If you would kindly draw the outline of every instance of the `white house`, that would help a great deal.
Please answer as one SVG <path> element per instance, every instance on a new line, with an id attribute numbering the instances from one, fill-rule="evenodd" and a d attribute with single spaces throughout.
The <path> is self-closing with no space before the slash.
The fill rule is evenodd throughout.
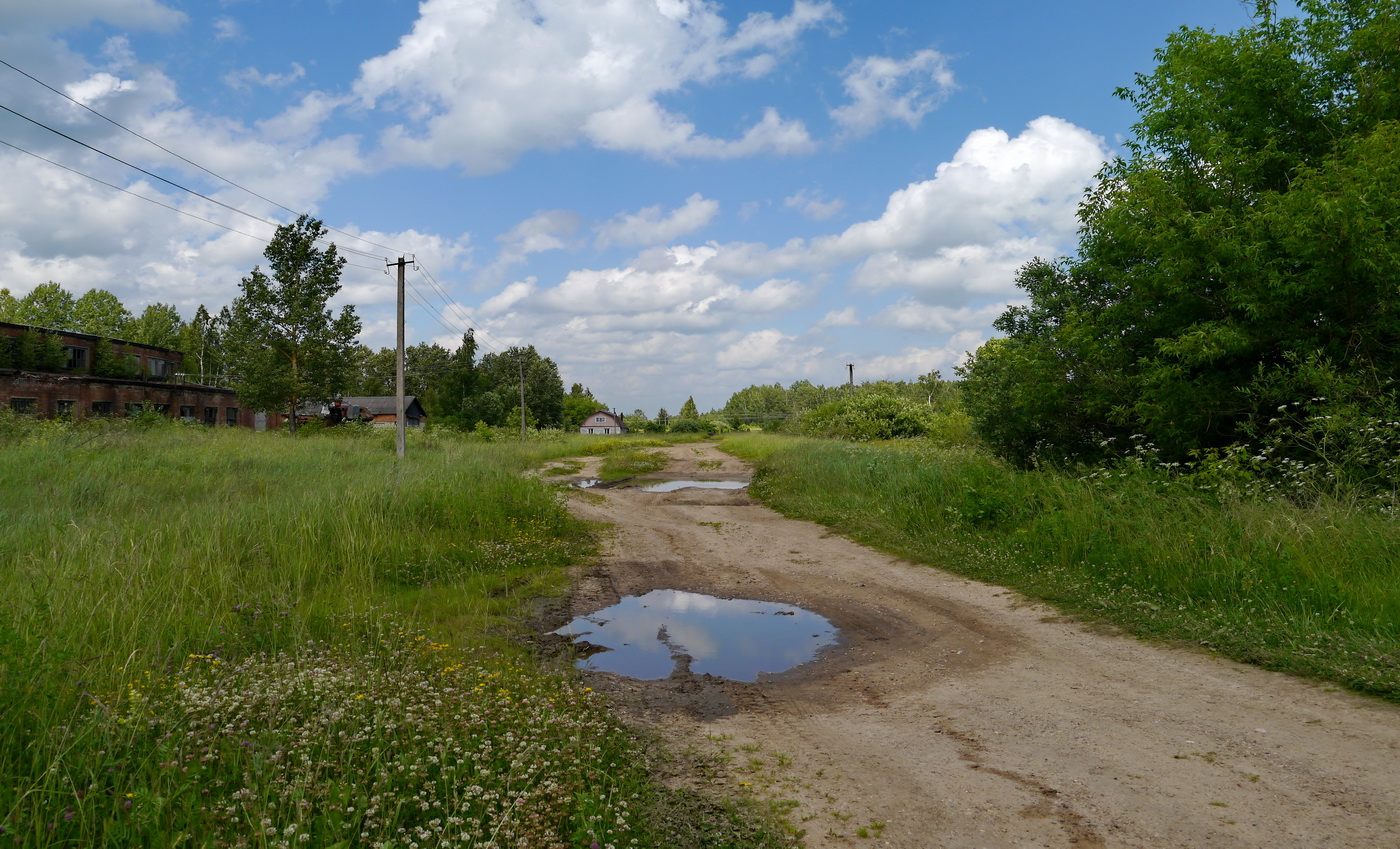
<path id="1" fill-rule="evenodd" d="M 621 434 L 626 432 L 626 427 L 622 416 L 605 410 L 598 410 L 588 415 L 581 425 L 578 433 L 585 434 Z"/>

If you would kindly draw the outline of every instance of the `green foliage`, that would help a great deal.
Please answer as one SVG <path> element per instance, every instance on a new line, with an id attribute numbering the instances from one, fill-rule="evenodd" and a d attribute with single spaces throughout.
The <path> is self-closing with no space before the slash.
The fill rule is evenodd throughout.
<path id="1" fill-rule="evenodd" d="M 3 341 L 10 350 L 9 360 L 16 369 L 50 372 L 60 371 L 66 363 L 66 354 L 60 335 L 43 332 L 32 327 L 24 330 L 20 336 L 12 342 L 7 336 Z"/>
<path id="2" fill-rule="evenodd" d="M 118 354 L 110 339 L 103 338 L 96 341 L 91 350 L 92 355 L 90 367 L 91 374 L 98 377 L 117 378 L 125 378 L 133 376 L 133 371 L 126 357 Z"/>
<path id="3" fill-rule="evenodd" d="M 72 311 L 72 325 L 66 329 L 109 338 L 128 338 L 128 331 L 133 318 L 131 313 L 114 294 L 104 289 L 93 288 L 77 298 Z"/>
<path id="4" fill-rule="evenodd" d="M 694 417 L 679 417 L 672 419 L 667 431 L 673 433 L 709 433 L 712 429 L 710 423 L 704 420 Z"/>
<path id="5" fill-rule="evenodd" d="M 130 321 L 124 338 L 135 343 L 178 350 L 183 336 L 184 323 L 174 305 L 160 303 L 153 303 L 144 308 L 140 315 Z"/>
<path id="6" fill-rule="evenodd" d="M 75 301 L 72 295 L 56 282 L 50 281 L 35 287 L 13 306 L 15 318 L 11 322 L 53 329 L 71 329 L 74 322 Z"/>
<path id="7" fill-rule="evenodd" d="M 590 390 L 578 383 L 574 383 L 571 387 L 569 393 L 563 397 L 563 427 L 570 429 L 575 429 L 581 426 L 589 415 L 599 410 L 606 410 L 607 406 L 595 398 Z"/>
<path id="8" fill-rule="evenodd" d="M 1039 260 L 1022 269 L 1017 281 L 1030 297 L 1030 306 L 1011 308 L 996 324 L 1008 339 L 983 347 L 965 370 L 968 408 L 985 442 L 1009 459 L 1092 457 L 1099 442 L 1141 432 L 1173 461 L 1248 441 L 1264 427 L 1277 406 L 1316 397 L 1345 398 L 1344 404 L 1378 418 L 1394 405 L 1394 377 L 1400 366 L 1400 187 L 1400 26 L 1400 11 L 1382 0 L 1304 0 L 1299 20 L 1271 17 L 1228 35 L 1184 29 L 1169 36 L 1156 69 L 1120 92 L 1141 114 L 1125 158 L 1108 163 L 1081 208 L 1081 242 L 1075 257 L 1052 263 Z M 1346 383 L 1340 394 L 1317 382 L 1318 376 Z"/>
<path id="9" fill-rule="evenodd" d="M 482 398 L 479 404 L 480 419 L 497 426 L 519 426 L 519 393 L 522 370 L 527 418 L 536 421 L 540 427 L 560 427 L 563 423 L 563 388 L 557 365 L 549 357 L 542 357 L 532 345 L 523 347 L 514 346 L 501 353 L 488 354 L 482 358 L 479 369 L 480 385 L 485 391 L 495 392 L 492 399 Z"/>
<path id="10" fill-rule="evenodd" d="M 693 397 L 688 397 L 686 401 L 683 405 L 678 415 L 679 419 L 695 419 L 699 417 L 699 413 Z"/>
<path id="11" fill-rule="evenodd" d="M 559 592 L 589 539 L 553 489 L 520 472 L 546 458 L 573 454 L 584 440 L 493 444 L 413 432 L 414 450 L 396 462 L 389 438 L 340 439 L 335 428 L 314 439 L 175 426 L 142 431 L 121 420 L 98 423 L 20 422 L 17 438 L 0 441 L 0 739 L 0 818 L 7 837 L 34 847 L 236 844 L 255 828 L 310 848 L 342 846 L 363 832 L 388 844 L 410 831 L 433 845 L 458 845 L 444 826 L 455 816 L 468 846 L 508 838 L 512 845 L 671 845 L 628 800 L 652 798 L 635 746 L 601 701 L 566 670 L 545 671 L 498 636 L 522 631 L 540 596 Z M 35 479 L 44 481 L 44 498 L 32 497 Z"/>
<path id="12" fill-rule="evenodd" d="M 826 436 L 855 441 L 882 440 L 925 436 L 932 427 L 933 412 L 931 407 L 908 399 L 880 392 L 867 392 L 826 403 L 804 415 L 800 422 L 802 433 L 814 436 Z"/>
<path id="13" fill-rule="evenodd" d="M 333 316 L 326 303 L 340 290 L 339 276 L 345 263 L 333 244 L 323 249 L 315 244 L 327 231 L 320 222 L 303 214 L 294 224 L 280 226 L 265 252 L 272 274 L 271 279 L 258 268 L 242 280 L 240 297 L 231 304 L 225 339 L 230 368 L 238 375 L 234 385 L 242 403 L 254 410 L 288 409 L 293 431 L 297 406 L 303 401 L 325 402 L 344 392 L 352 380 L 354 340 L 362 326 L 351 305 L 344 306 L 338 316 Z"/>
<path id="14" fill-rule="evenodd" d="M 182 367 L 185 373 L 193 376 L 195 380 L 210 380 L 210 376 L 223 374 L 225 370 L 225 358 L 223 352 L 223 332 L 227 324 L 227 310 L 219 316 L 212 316 L 201 303 L 190 322 L 182 326 L 177 344 L 173 346 L 184 353 Z"/>

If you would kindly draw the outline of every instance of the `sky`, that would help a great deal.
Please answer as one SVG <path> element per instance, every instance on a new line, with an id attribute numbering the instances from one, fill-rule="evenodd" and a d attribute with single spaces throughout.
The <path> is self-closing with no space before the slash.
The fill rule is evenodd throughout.
<path id="1" fill-rule="evenodd" d="M 360 340 L 375 348 L 394 345 L 395 281 L 385 263 L 409 256 L 407 340 L 453 346 L 473 327 L 483 354 L 525 344 L 557 362 L 566 387 L 578 381 L 617 411 L 721 407 L 733 392 L 754 384 L 835 383 L 883 379 L 912 380 L 937 368 L 944 376 L 994 334 L 992 320 L 1019 298 L 1014 272 L 1027 261 L 1074 251 L 1077 203 L 1104 161 L 1120 152 L 1137 116 L 1113 91 L 1150 70 L 1167 34 L 1184 25 L 1226 32 L 1248 25 L 1254 4 L 1237 0 L 970 2 L 866 0 L 130 0 L 0 0 L 0 107 L 0 187 L 0 285 L 18 296 L 51 279 L 75 294 L 105 287 L 135 312 L 151 302 L 173 303 L 187 319 L 201 303 L 214 312 L 234 299 L 277 226 L 305 211 L 323 221 L 348 261 L 336 304 L 353 303 L 365 326 Z"/>

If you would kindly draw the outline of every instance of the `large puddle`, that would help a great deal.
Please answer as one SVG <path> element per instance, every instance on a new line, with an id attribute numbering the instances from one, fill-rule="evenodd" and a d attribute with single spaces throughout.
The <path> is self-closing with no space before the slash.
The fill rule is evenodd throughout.
<path id="1" fill-rule="evenodd" d="M 747 481 L 739 481 L 671 480 L 667 481 L 661 481 L 641 486 L 642 491 L 660 493 L 672 492 L 687 488 L 727 489 L 739 489 L 749 486 Z"/>
<path id="2" fill-rule="evenodd" d="M 554 632 L 588 644 L 592 653 L 579 659 L 578 666 L 645 680 L 664 679 L 677 670 L 747 682 L 757 681 L 760 675 L 781 672 L 815 659 L 820 650 L 837 643 L 839 631 L 827 619 L 813 612 L 787 604 L 740 599 L 727 599 L 676 590 L 654 590 L 644 595 L 625 597 L 616 605 L 576 619 Z"/>

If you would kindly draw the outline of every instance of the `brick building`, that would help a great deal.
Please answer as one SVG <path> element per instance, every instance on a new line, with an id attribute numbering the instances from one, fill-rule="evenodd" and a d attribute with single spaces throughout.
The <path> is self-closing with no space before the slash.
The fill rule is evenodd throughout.
<path id="1" fill-rule="evenodd" d="M 42 417 L 67 416 L 78 420 L 94 416 L 127 416 L 144 406 L 173 417 L 217 425 L 255 426 L 255 412 L 242 407 L 233 389 L 191 382 L 182 372 L 183 353 L 175 350 L 79 333 L 0 322 L 0 403 L 19 413 Z M 285 417 L 269 413 L 265 426 L 277 427 Z"/>

